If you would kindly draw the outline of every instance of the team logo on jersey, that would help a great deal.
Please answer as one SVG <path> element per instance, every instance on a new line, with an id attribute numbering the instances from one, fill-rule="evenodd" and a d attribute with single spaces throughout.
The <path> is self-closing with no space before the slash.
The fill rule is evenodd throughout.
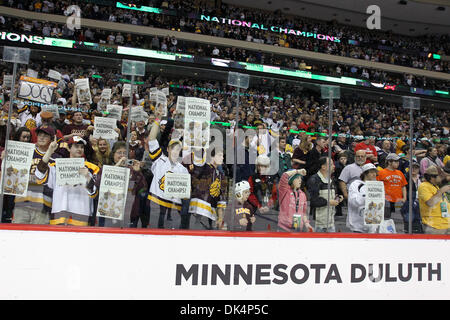
<path id="1" fill-rule="evenodd" d="M 247 208 L 237 208 L 239 209 L 235 209 L 236 213 L 236 215 L 243 214 L 251 215 L 250 214 L 250 210 Z"/>
<path id="2" fill-rule="evenodd" d="M 210 189 L 210 195 L 213 197 L 218 197 L 220 194 L 221 183 L 219 178 L 216 178 L 214 182 L 211 184 Z"/>
<path id="3" fill-rule="evenodd" d="M 36 121 L 33 119 L 32 118 L 28 119 L 25 123 L 25 127 L 26 127 L 30 130 L 34 128 L 36 128 Z"/>
<path id="4" fill-rule="evenodd" d="M 159 182 L 159 186 L 160 190 L 164 191 L 165 185 L 165 175 L 159 180 L 158 184 Z M 169 173 L 173 173 L 170 171 L 166 172 Z"/>

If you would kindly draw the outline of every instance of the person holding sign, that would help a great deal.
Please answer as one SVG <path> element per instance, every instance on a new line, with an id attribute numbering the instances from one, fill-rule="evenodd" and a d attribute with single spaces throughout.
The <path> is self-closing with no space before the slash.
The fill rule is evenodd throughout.
<path id="1" fill-rule="evenodd" d="M 80 167 L 72 166 L 67 165 L 64 171 L 60 170 L 62 176 L 58 177 L 55 164 L 49 163 L 50 157 L 58 147 L 56 136 L 54 140 L 50 145 L 47 151 L 38 165 L 35 172 L 36 177 L 41 180 L 45 180 L 48 187 L 53 189 L 53 200 L 51 214 L 50 224 L 55 225 L 66 225 L 87 226 L 89 217 L 93 212 L 94 205 L 93 200 L 97 195 L 98 192 L 95 184 L 95 180 L 99 170 L 97 166 L 87 161 L 84 161 L 84 166 Z M 82 138 L 75 136 L 69 140 L 69 157 L 76 160 L 84 157 L 84 149 L 87 143 Z M 74 185 L 66 185 L 60 184 L 65 180 L 75 179 L 79 180 L 80 178 L 86 182 Z"/>
<path id="2" fill-rule="evenodd" d="M 190 165 L 190 171 L 192 178 L 192 193 L 189 208 L 189 212 L 198 216 L 198 220 L 206 229 L 212 229 L 212 222 L 216 220 L 216 224 L 219 229 L 223 226 L 223 211 L 226 207 L 226 178 L 224 174 L 218 170 L 223 163 L 223 150 L 217 149 L 213 149 L 211 153 L 211 159 L 210 163 L 198 165 L 198 162 L 194 161 L 194 164 Z M 202 224 L 204 223 L 200 221 L 202 215 L 208 219 L 208 225 Z"/>
<path id="3" fill-rule="evenodd" d="M 157 139 L 156 138 L 160 131 L 159 116 L 152 125 L 149 135 L 146 139 L 146 144 L 148 145 L 150 158 L 153 162 L 151 168 L 151 170 L 154 176 L 150 186 L 148 198 L 151 202 L 158 204 L 160 208 L 160 214 L 158 224 L 158 228 L 164 228 L 164 218 L 169 209 L 175 209 L 181 213 L 181 199 L 177 198 L 166 198 L 164 194 L 164 185 L 166 173 L 180 173 L 189 174 L 188 170 L 184 167 L 180 161 L 180 153 L 182 149 L 182 143 L 178 140 L 171 140 L 168 145 L 167 150 L 168 156 L 164 155 Z"/>
<path id="4" fill-rule="evenodd" d="M 37 179 L 35 175 L 36 168 L 48 150 L 51 143 L 52 139 L 56 139 L 55 134 L 55 130 L 51 127 L 42 126 L 36 129 L 36 133 L 37 139 L 31 164 L 28 188 L 27 192 L 25 196 L 16 196 L 14 202 L 15 202 L 15 206 L 13 223 L 28 224 L 48 224 L 52 205 L 53 190 L 44 184 L 46 179 Z M 58 155 L 51 152 L 48 162 L 54 165 L 54 158 Z"/>
<path id="5" fill-rule="evenodd" d="M 353 232 L 358 233 L 368 233 L 366 232 L 374 233 L 375 231 L 374 226 L 364 224 L 364 213 L 366 206 L 366 194 L 367 192 L 365 184 L 368 181 L 377 181 L 377 175 L 378 171 L 374 164 L 369 163 L 362 166 L 362 172 L 359 179 L 355 180 L 350 184 L 348 192 L 348 212 L 346 224 Z"/>

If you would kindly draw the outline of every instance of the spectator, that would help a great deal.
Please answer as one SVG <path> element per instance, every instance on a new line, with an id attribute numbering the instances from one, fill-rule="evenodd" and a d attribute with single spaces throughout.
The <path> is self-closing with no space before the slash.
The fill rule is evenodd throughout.
<path id="1" fill-rule="evenodd" d="M 41 127 L 36 130 L 37 137 L 36 146 L 33 155 L 32 165 L 30 171 L 30 176 L 27 193 L 24 197 L 18 196 L 15 197 L 14 214 L 13 223 L 26 224 L 49 224 L 49 217 L 52 207 L 52 190 L 43 184 L 44 181 L 35 177 L 35 173 L 36 169 L 49 149 L 51 142 L 55 137 L 55 132 L 53 128 L 49 127 Z M 30 129 L 24 127 L 18 130 L 22 136 L 24 133 L 28 133 L 29 138 L 31 139 Z M 52 157 L 54 152 L 51 152 L 46 162 L 54 164 L 54 160 Z"/>
<path id="2" fill-rule="evenodd" d="M 312 142 L 312 136 L 310 135 L 305 135 L 302 139 L 298 147 L 296 148 L 295 148 L 292 160 L 292 167 L 295 169 L 299 169 L 306 168 L 306 163 L 308 158 L 308 154 L 311 150 L 313 145 Z"/>
<path id="3" fill-rule="evenodd" d="M 310 224 L 307 213 L 307 201 L 305 193 L 301 190 L 302 176 L 306 175 L 306 169 L 293 169 L 295 170 L 290 170 L 282 174 L 278 187 L 280 202 L 280 208 L 278 218 L 278 223 L 279 231 L 303 231 L 301 230 L 314 231 Z M 297 226 L 295 225 L 294 216 L 300 216 L 299 220 L 300 224 Z"/>
<path id="4" fill-rule="evenodd" d="M 366 163 L 370 162 L 376 165 L 378 162 L 378 154 L 373 144 L 375 137 L 374 137 L 372 132 L 371 131 L 367 131 L 363 134 L 365 135 L 364 140 L 356 145 L 354 149 L 355 153 L 359 150 L 364 150 L 366 153 Z"/>
<path id="5" fill-rule="evenodd" d="M 333 173 L 333 177 L 334 181 L 338 182 L 339 180 L 340 175 L 342 171 L 347 164 L 348 157 L 346 151 L 342 151 L 337 155 L 337 160 L 335 164 L 335 169 Z M 336 216 L 342 216 L 342 209 L 344 205 L 345 201 L 345 198 L 336 208 Z M 342 190 L 338 187 L 336 191 L 338 196 L 344 196 Z M 339 187 L 339 182 L 338 185 Z"/>
<path id="6" fill-rule="evenodd" d="M 359 179 L 362 172 L 362 167 L 366 162 L 366 154 L 364 150 L 358 150 L 355 154 L 355 162 L 351 164 L 345 166 L 341 173 L 339 177 L 339 187 L 343 193 L 344 199 L 348 199 L 348 186 L 350 186 L 353 181 Z"/>
<path id="7" fill-rule="evenodd" d="M 322 156 L 326 156 L 327 155 L 326 150 L 327 142 L 327 138 L 323 136 L 318 136 L 316 139 L 315 143 L 313 148 L 308 152 L 306 161 L 305 168 L 307 171 L 306 181 L 314 174 L 319 170 L 320 166 L 321 165 L 317 162 Z"/>
<path id="8" fill-rule="evenodd" d="M 169 210 L 174 209 L 181 213 L 181 199 L 177 198 L 167 199 L 164 195 L 164 183 L 166 172 L 189 174 L 188 170 L 179 162 L 180 153 L 182 148 L 182 143 L 178 140 L 171 140 L 169 143 L 167 148 L 168 156 L 163 154 L 159 143 L 156 138 L 160 130 L 159 125 L 160 114 L 152 125 L 149 135 L 146 140 L 148 144 L 150 156 L 153 162 L 151 170 L 154 176 L 149 191 L 148 199 L 153 202 L 159 205 L 160 209 L 160 213 L 158 223 L 158 228 L 164 228 L 164 221 L 166 214 L 170 214 Z"/>
<path id="9" fill-rule="evenodd" d="M 131 175 L 130 180 L 132 183 L 131 199 L 127 199 L 127 202 L 132 202 L 130 213 L 130 228 L 137 228 L 139 221 L 141 222 L 141 228 L 147 228 L 150 221 L 150 215 L 149 208 L 142 207 L 138 194 L 149 188 L 145 178 L 141 171 L 141 162 L 137 160 L 132 160 L 132 165 L 127 165 L 126 148 L 126 143 L 123 141 L 117 141 L 113 146 L 109 156 L 110 164 L 121 167 L 129 167 Z M 100 187 L 100 179 L 97 179 L 97 186 Z"/>
<path id="10" fill-rule="evenodd" d="M 440 188 L 438 186 L 442 179 L 436 166 L 433 165 L 428 167 L 424 173 L 424 181 L 418 186 L 418 193 L 420 213 L 424 227 L 424 233 L 429 234 L 450 234 L 450 217 L 448 212 L 449 204 L 448 198 L 446 197 L 446 193 L 450 192 L 450 183 Z"/>
<path id="11" fill-rule="evenodd" d="M 256 208 L 249 202 L 247 201 L 250 195 L 250 184 L 246 181 L 241 181 L 236 184 L 235 189 L 235 198 L 231 201 L 235 201 L 234 205 L 235 211 L 234 213 L 227 210 L 228 213 L 226 214 L 225 219 L 226 225 L 232 230 L 252 231 L 252 227 L 256 220 L 255 213 Z M 230 205 L 230 209 L 234 206 Z"/>
<path id="12" fill-rule="evenodd" d="M 89 129 L 93 129 L 93 127 L 89 128 L 89 125 L 85 124 L 83 120 L 83 113 L 80 111 L 75 111 L 72 115 L 72 123 L 65 126 L 62 133 L 64 135 L 63 140 L 67 141 L 76 136 L 84 138 L 87 134 L 87 130 Z"/>
<path id="13" fill-rule="evenodd" d="M 412 169 L 412 187 L 411 192 L 412 200 L 410 200 L 410 194 L 411 193 L 407 192 L 407 201 L 403 205 L 401 209 L 401 213 L 403 217 L 404 225 L 404 232 L 407 233 L 409 232 L 409 220 L 410 216 L 409 211 L 409 201 L 413 201 L 412 208 L 412 215 L 411 213 L 412 221 L 412 233 L 423 233 L 423 227 L 421 221 L 420 213 L 419 202 L 417 198 L 417 192 L 418 188 L 421 183 L 419 171 L 420 170 L 420 166 L 417 162 L 413 162 Z M 406 182 L 407 180 L 409 184 L 409 177 L 410 171 L 405 176 Z"/>
<path id="14" fill-rule="evenodd" d="M 318 159 L 319 171 L 310 178 L 307 183 L 307 189 L 309 192 L 311 211 L 315 221 L 315 232 L 335 232 L 334 215 L 335 217 L 335 208 L 339 203 L 343 201 L 343 197 L 336 196 L 335 183 L 332 178 L 332 174 L 334 170 L 334 164 L 326 157 L 322 157 Z M 330 197 L 328 202 L 328 188 L 330 188 Z M 328 170 L 330 165 L 331 171 Z M 328 181 L 328 180 L 330 180 L 330 187 Z M 329 213 L 328 210 L 328 205 L 329 207 Z"/>
<path id="15" fill-rule="evenodd" d="M 286 149 L 286 138 L 283 136 L 279 138 L 278 145 L 278 149 L 279 159 L 278 180 L 280 179 L 283 173 L 291 169 L 292 167 L 292 163 L 291 156 L 285 151 Z"/>
<path id="16" fill-rule="evenodd" d="M 385 160 L 388 154 L 392 153 L 392 146 L 391 141 L 387 140 L 383 140 L 382 144 L 382 148 L 377 152 L 378 154 L 378 158 L 380 167 L 385 168 L 386 168 L 387 164 L 386 165 Z"/>
<path id="17" fill-rule="evenodd" d="M 379 171 L 377 178 L 378 181 L 382 181 L 384 184 L 386 202 L 385 209 L 385 219 L 389 219 L 395 211 L 395 204 L 398 202 L 405 202 L 407 198 L 407 194 L 406 185 L 408 184 L 402 172 L 398 169 L 400 158 L 396 153 L 390 153 L 386 158 L 387 167 Z"/>
<path id="18" fill-rule="evenodd" d="M 80 169 L 80 174 L 86 178 L 86 182 L 84 185 L 68 186 L 60 186 L 56 184 L 55 164 L 49 164 L 51 154 L 52 155 L 58 147 L 56 136 L 50 144 L 47 151 L 37 166 L 35 173 L 37 179 L 44 181 L 49 188 L 53 190 L 53 197 L 51 213 L 50 224 L 59 225 L 66 225 L 87 226 L 89 219 L 93 212 L 94 206 L 93 200 L 97 195 L 98 191 L 95 185 L 95 180 L 100 169 L 95 165 L 89 162 L 85 161 L 85 166 Z M 84 156 L 84 149 L 87 144 L 82 138 L 75 136 L 69 140 L 69 158 L 79 158 Z"/>
<path id="19" fill-rule="evenodd" d="M 439 172 L 440 173 L 442 173 L 443 164 L 441 160 L 439 159 L 438 155 L 437 148 L 433 147 L 429 147 L 427 150 L 426 156 L 420 161 L 420 172 L 422 176 L 425 174 L 427 168 L 431 166 L 435 166 Z"/>
<path id="20" fill-rule="evenodd" d="M 374 233 L 375 231 L 374 227 L 370 225 L 366 225 L 364 222 L 364 216 L 366 196 L 367 190 L 366 192 L 365 181 L 376 181 L 378 172 L 376 167 L 372 163 L 368 163 L 363 165 L 361 169 L 361 173 L 360 177 L 355 180 L 349 185 L 348 196 L 348 212 L 346 222 L 347 227 L 353 232 L 358 233 Z"/>
<path id="21" fill-rule="evenodd" d="M 250 195 L 248 200 L 252 205 L 255 208 L 262 214 L 268 213 L 270 209 L 275 209 L 277 204 L 277 175 L 269 175 L 267 174 L 270 169 L 270 158 L 265 155 L 258 155 L 256 162 L 256 173 L 249 177 L 248 181 L 250 186 Z"/>

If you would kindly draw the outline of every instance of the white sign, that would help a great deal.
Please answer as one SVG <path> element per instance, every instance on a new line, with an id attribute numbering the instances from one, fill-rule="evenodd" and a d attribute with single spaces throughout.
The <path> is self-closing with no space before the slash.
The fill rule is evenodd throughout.
<path id="1" fill-rule="evenodd" d="M 85 162 L 84 158 L 55 158 L 56 180 L 56 185 L 59 186 L 67 186 L 65 185 L 74 186 L 80 184 L 86 184 L 86 178 L 78 172 L 79 170 L 85 166 Z"/>
<path id="2" fill-rule="evenodd" d="M 192 97 L 185 97 L 185 114 L 186 122 L 194 121 L 205 122 L 210 122 L 210 118 L 211 114 L 210 110 L 211 108 L 209 100 L 205 99 L 198 98 Z"/>
<path id="3" fill-rule="evenodd" d="M 103 89 L 99 100 L 97 104 L 97 109 L 100 111 L 105 111 L 106 109 L 108 104 L 110 104 L 111 95 L 112 91 L 110 88 L 106 88 L 104 89 Z"/>
<path id="4" fill-rule="evenodd" d="M 185 97 L 185 110 L 184 137 L 183 142 L 184 146 L 196 148 L 209 148 L 210 128 L 210 104 L 209 100 L 191 97 Z"/>
<path id="5" fill-rule="evenodd" d="M 191 178 L 190 174 L 174 173 L 169 173 L 169 172 L 165 174 L 164 187 L 164 197 L 167 199 L 173 198 L 184 199 L 189 199 L 191 191 Z"/>
<path id="6" fill-rule="evenodd" d="M 122 93 L 122 97 L 131 97 L 131 84 L 124 84 L 123 87 Z"/>
<path id="7" fill-rule="evenodd" d="M 3 80 L 3 87 L 6 88 L 11 88 L 13 79 L 13 76 L 11 75 L 4 75 Z"/>
<path id="8" fill-rule="evenodd" d="M 57 81 L 61 80 L 62 75 L 60 74 L 62 73 L 60 73 L 55 70 L 50 69 L 48 74 L 48 78 L 54 79 L 55 80 L 59 80 Z"/>
<path id="9" fill-rule="evenodd" d="M 27 192 L 28 188 L 29 176 L 32 163 L 33 155 L 35 148 L 35 144 L 9 140 L 7 144 L 7 156 L 6 161 L 2 161 L 2 170 L 6 170 L 4 176 L 3 192 L 6 194 L 20 196 L 25 196 Z"/>
<path id="10" fill-rule="evenodd" d="M 383 221 L 384 217 L 385 195 L 384 189 L 384 185 L 382 181 L 365 181 L 366 191 L 365 203 L 364 218 L 364 225 L 379 225 Z"/>
<path id="11" fill-rule="evenodd" d="M 155 111 L 156 113 L 158 109 L 159 114 L 163 116 L 167 116 L 167 98 L 164 92 L 160 91 L 159 90 L 156 94 L 156 104 Z"/>
<path id="12" fill-rule="evenodd" d="M 112 139 L 116 139 L 118 137 L 118 133 L 114 130 L 117 128 L 117 120 L 113 118 L 99 117 L 94 117 L 94 126 L 93 137 L 99 139 L 97 138 L 102 138 L 108 140 Z"/>
<path id="13" fill-rule="evenodd" d="M 19 84 L 19 89 L 17 97 L 22 99 L 34 101 L 45 104 L 51 104 L 54 90 L 57 86 L 56 83 L 40 79 L 21 76 Z"/>
<path id="14" fill-rule="evenodd" d="M 97 216 L 115 219 L 122 220 L 125 209 L 129 179 L 130 172 L 129 168 L 106 165 L 102 167 L 102 173 L 100 185 L 98 206 L 97 209 Z"/>
<path id="15" fill-rule="evenodd" d="M 114 105 L 108 104 L 106 110 L 109 114 L 108 115 L 109 118 L 113 118 L 120 121 L 122 116 L 123 107 L 120 105 Z"/>
<path id="16" fill-rule="evenodd" d="M 91 104 L 92 102 L 92 98 L 89 85 L 89 79 L 85 78 L 81 79 L 76 79 L 75 82 L 75 86 L 79 104 Z"/>
<path id="17" fill-rule="evenodd" d="M 45 111 L 52 112 L 53 115 L 55 119 L 59 118 L 59 112 L 58 105 L 52 104 L 50 105 L 41 105 L 41 111 Z"/>
<path id="18" fill-rule="evenodd" d="M 32 69 L 27 69 L 27 76 L 30 77 L 34 78 L 38 78 L 38 72 Z"/>
<path id="19" fill-rule="evenodd" d="M 136 106 L 131 108 L 131 121 L 137 122 L 140 121 L 148 121 L 148 114 L 144 111 L 143 106 Z"/>
<path id="20" fill-rule="evenodd" d="M 183 96 L 178 96 L 177 99 L 176 109 L 176 113 L 179 113 L 184 115 L 185 111 L 185 103 L 186 105 L 185 99 L 187 99 Z"/>

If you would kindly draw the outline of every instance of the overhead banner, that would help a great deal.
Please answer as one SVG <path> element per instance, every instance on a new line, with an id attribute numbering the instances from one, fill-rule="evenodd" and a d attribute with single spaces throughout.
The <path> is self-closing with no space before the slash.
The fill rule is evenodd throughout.
<path id="1" fill-rule="evenodd" d="M 102 173 L 100 185 L 98 206 L 97 209 L 97 216 L 114 219 L 122 220 L 125 209 L 130 172 L 129 168 L 106 165 L 102 167 Z"/>
<path id="2" fill-rule="evenodd" d="M 85 166 L 85 158 L 55 158 L 56 182 L 56 186 L 73 186 L 86 183 L 86 178 L 80 174 L 79 170 Z"/>
<path id="3" fill-rule="evenodd" d="M 4 176 L 5 178 L 3 186 L 3 190 L 4 194 L 19 196 L 26 196 L 28 188 L 29 176 L 32 163 L 33 155 L 35 148 L 35 144 L 9 140 L 7 144 L 7 156 L 6 161 L 2 161 L 2 171 L 6 169 Z"/>
<path id="4" fill-rule="evenodd" d="M 19 88 L 17 97 L 22 99 L 34 101 L 45 104 L 51 104 L 54 91 L 57 86 L 57 83 L 45 80 L 23 76 L 20 77 Z"/>

